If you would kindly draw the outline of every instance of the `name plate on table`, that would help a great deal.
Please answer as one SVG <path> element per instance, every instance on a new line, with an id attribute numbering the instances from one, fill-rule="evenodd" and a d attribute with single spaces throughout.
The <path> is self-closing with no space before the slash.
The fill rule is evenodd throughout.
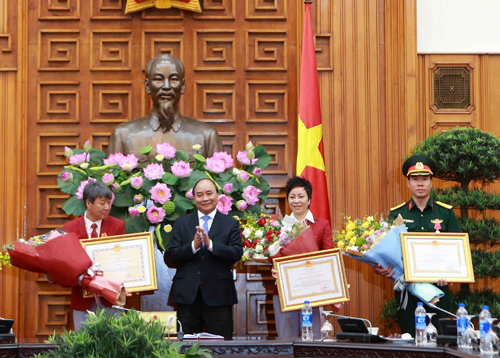
<path id="1" fill-rule="evenodd" d="M 94 263 L 99 263 L 103 269 L 103 277 L 121 282 L 123 282 L 129 293 L 158 290 L 154 251 L 153 237 L 151 232 L 139 233 L 80 240 L 87 253 Z M 90 297 L 94 295 L 84 291 L 84 297 Z"/>
<path id="2" fill-rule="evenodd" d="M 436 282 L 441 279 L 446 279 L 447 282 L 464 283 L 468 283 L 475 282 L 469 242 L 469 238 L 467 233 L 401 233 L 401 240 L 405 278 L 406 282 Z"/>
<path id="3" fill-rule="evenodd" d="M 343 258 L 340 249 L 327 250 L 276 258 L 272 260 L 278 277 L 277 282 L 280 302 L 282 312 L 300 310 L 303 306 L 306 300 L 310 301 L 310 307 L 316 307 L 350 301 L 348 286 L 345 273 Z"/>

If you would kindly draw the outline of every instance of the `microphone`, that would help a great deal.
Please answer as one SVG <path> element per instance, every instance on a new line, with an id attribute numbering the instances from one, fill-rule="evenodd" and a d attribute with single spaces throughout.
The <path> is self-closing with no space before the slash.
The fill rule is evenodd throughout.
<path id="1" fill-rule="evenodd" d="M 427 306 L 431 307 L 432 308 L 436 309 L 445 313 L 456 318 L 458 317 L 454 314 L 439 307 L 429 302 L 425 302 Z"/>
<path id="2" fill-rule="evenodd" d="M 368 323 L 369 324 L 369 328 L 372 328 L 372 326 L 371 322 L 367 319 L 357 317 L 341 315 L 337 314 L 333 314 L 332 311 L 323 311 L 322 314 L 326 317 L 330 316 L 342 318 L 358 319 Z"/>

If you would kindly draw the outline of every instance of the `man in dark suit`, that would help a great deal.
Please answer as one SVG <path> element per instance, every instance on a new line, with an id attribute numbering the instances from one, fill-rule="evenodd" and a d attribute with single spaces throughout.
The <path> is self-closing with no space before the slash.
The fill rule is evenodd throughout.
<path id="1" fill-rule="evenodd" d="M 122 235 L 126 233 L 124 223 L 122 220 L 109 216 L 111 206 L 112 192 L 107 186 L 100 182 L 94 181 L 87 184 L 84 189 L 83 196 L 87 210 L 83 216 L 64 224 L 64 229 L 67 233 L 72 232 L 76 234 L 80 240 L 84 239 L 118 235 Z M 83 290 L 81 286 L 76 286 L 72 288 L 71 301 L 71 307 L 73 311 L 75 330 L 79 329 L 84 321 L 87 310 L 96 311 L 97 307 L 95 298 L 83 298 Z M 106 300 L 102 298 L 100 300 L 105 307 L 109 307 L 112 305 Z"/>
<path id="2" fill-rule="evenodd" d="M 240 260 L 243 252 L 238 221 L 217 211 L 218 193 L 214 182 L 208 179 L 202 179 L 196 183 L 193 189 L 197 211 L 181 217 L 175 221 L 172 234 L 166 254 L 172 263 L 179 265 L 171 292 L 170 300 L 177 304 L 178 317 L 185 333 L 198 333 L 204 331 L 222 336 L 227 340 L 232 339 L 233 326 L 232 305 L 238 303 L 232 272 L 233 264 Z"/>

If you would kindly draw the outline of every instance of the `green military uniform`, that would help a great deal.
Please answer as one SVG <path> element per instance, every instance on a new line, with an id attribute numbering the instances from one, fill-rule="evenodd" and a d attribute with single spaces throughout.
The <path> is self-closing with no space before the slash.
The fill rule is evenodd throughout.
<path id="1" fill-rule="evenodd" d="M 435 225 L 436 224 L 431 221 L 437 219 L 442 220 L 440 232 L 462 232 L 461 228 L 455 215 L 451 205 L 446 204 L 436 201 L 429 200 L 423 212 L 422 213 L 412 198 L 411 200 L 395 207 L 391 209 L 389 217 L 390 222 L 395 219 L 400 213 L 405 222 L 405 224 L 409 232 L 436 232 Z"/>
<path id="2" fill-rule="evenodd" d="M 409 201 L 401 204 L 391 209 L 389 216 L 389 222 L 392 222 L 400 213 L 405 222 L 405 224 L 409 232 L 435 232 L 437 219 L 441 221 L 439 231 L 442 232 L 462 232 L 461 228 L 455 215 L 452 206 L 450 205 L 429 199 L 423 211 L 418 208 L 413 198 Z M 403 173 L 405 176 L 414 175 L 432 175 L 435 170 L 435 164 L 428 156 L 416 155 L 407 160 L 403 166 Z M 408 300 L 406 309 L 398 310 L 398 316 L 399 324 L 402 333 L 409 333 L 415 336 L 415 329 L 414 312 L 419 301 L 415 296 L 408 294 Z M 449 286 L 439 287 L 446 295 L 440 299 L 439 307 L 448 310 Z M 424 306 L 427 312 L 434 312 L 438 314 L 433 318 L 433 324 L 440 330 L 437 318 L 446 317 L 444 313 L 438 310 L 434 310 L 427 306 Z M 402 292 L 396 290 L 396 299 L 399 306 Z"/>

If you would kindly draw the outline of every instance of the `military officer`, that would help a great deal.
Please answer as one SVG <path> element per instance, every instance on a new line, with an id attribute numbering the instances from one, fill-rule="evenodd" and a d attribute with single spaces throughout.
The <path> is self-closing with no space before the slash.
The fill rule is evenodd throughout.
<path id="1" fill-rule="evenodd" d="M 403 165 L 403 173 L 407 178 L 407 184 L 412 196 L 410 200 L 390 209 L 389 220 L 391 223 L 400 213 L 409 232 L 462 232 L 461 228 L 455 215 L 452 206 L 438 201 L 431 200 L 430 195 L 432 187 L 432 181 L 436 166 L 433 160 L 429 157 L 425 155 L 414 155 L 407 159 Z M 406 309 L 398 309 L 398 318 L 402 333 L 406 333 L 415 334 L 414 313 L 419 299 L 407 292 L 396 291 L 396 299 L 399 305 L 401 301 L 401 296 L 407 294 L 408 298 Z M 449 290 L 447 286 L 446 280 L 439 280 L 437 284 L 446 295 L 440 299 L 439 307 L 448 309 Z M 382 276 L 389 277 L 393 275 L 392 267 L 383 268 L 379 265 L 374 267 L 374 271 Z M 438 317 L 445 317 L 445 314 L 426 306 L 425 308 L 427 312 L 436 312 Z M 436 319 L 433 325 L 440 329 Z"/>

